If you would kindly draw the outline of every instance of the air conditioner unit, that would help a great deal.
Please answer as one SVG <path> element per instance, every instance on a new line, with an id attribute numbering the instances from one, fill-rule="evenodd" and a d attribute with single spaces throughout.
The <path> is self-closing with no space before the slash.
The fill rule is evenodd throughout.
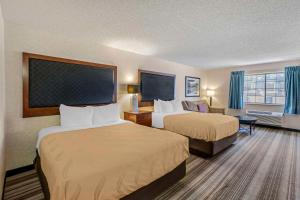
<path id="1" fill-rule="evenodd" d="M 281 127 L 282 126 L 283 118 L 283 113 L 275 112 L 264 111 L 252 110 L 247 110 L 246 112 L 248 116 L 252 116 L 257 118 L 258 119 L 257 124 L 268 125 Z"/>

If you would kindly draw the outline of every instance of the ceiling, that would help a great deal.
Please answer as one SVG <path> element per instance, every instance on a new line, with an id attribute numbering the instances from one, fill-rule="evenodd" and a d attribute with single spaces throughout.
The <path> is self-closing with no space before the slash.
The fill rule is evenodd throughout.
<path id="1" fill-rule="evenodd" d="M 188 65 L 204 68 L 226 67 L 295 59 L 300 57 L 300 0 L 295 0 L 1 0 L 2 7 L 5 19 L 18 24 L 25 25 L 35 30 L 39 29 L 74 38 L 87 38 L 96 43 L 140 54 L 153 56 Z"/>

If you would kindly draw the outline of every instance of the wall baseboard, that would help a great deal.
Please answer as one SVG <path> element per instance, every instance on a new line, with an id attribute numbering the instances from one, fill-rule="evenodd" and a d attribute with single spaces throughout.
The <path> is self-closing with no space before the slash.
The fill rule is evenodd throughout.
<path id="1" fill-rule="evenodd" d="M 285 130 L 287 131 L 300 132 L 300 130 L 298 129 L 289 128 L 285 127 L 268 125 L 260 124 L 256 124 L 257 127 L 262 127 L 271 128 Z"/>
<path id="2" fill-rule="evenodd" d="M 21 173 L 31 170 L 35 168 L 33 164 L 32 164 L 30 165 L 29 165 L 21 167 L 14 169 L 13 169 L 6 171 L 6 173 L 5 177 L 8 177 Z"/>

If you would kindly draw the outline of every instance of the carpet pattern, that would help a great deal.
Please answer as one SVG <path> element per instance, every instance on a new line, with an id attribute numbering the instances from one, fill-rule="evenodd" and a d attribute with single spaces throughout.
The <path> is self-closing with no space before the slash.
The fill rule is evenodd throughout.
<path id="1" fill-rule="evenodd" d="M 211 200 L 220 199 L 224 200 L 231 199 L 244 199 L 248 200 L 257 199 L 271 200 L 276 199 L 282 199 L 293 200 L 300 199 L 300 133 L 266 128 L 257 128 L 256 132 L 251 136 L 242 134 L 238 137 L 238 141 L 232 147 L 212 158 L 206 159 L 191 155 L 187 163 L 187 175 L 179 182 L 160 195 L 156 200 L 177 199 L 204 199 Z M 44 198 L 38 178 L 35 169 L 27 172 L 6 178 L 6 185 L 4 193 L 4 200 L 22 199 L 33 200 L 39 200 Z"/>

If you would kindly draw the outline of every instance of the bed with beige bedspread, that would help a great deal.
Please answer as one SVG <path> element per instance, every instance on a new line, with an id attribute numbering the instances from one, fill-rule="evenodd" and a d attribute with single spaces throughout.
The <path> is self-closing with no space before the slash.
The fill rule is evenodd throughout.
<path id="1" fill-rule="evenodd" d="M 226 137 L 230 136 L 234 134 L 238 131 L 239 127 L 239 122 L 237 118 L 230 116 L 220 114 L 208 113 L 192 112 L 190 113 L 186 113 L 173 115 L 169 115 L 164 117 L 164 128 L 169 131 L 170 131 L 196 139 L 208 141 L 217 141 Z"/>
<path id="2" fill-rule="evenodd" d="M 169 132 L 129 123 L 126 123 L 117 125 L 79 130 L 74 130 L 63 134 L 57 133 L 46 136 L 41 140 L 39 152 L 40 158 L 41 168 L 47 180 L 50 193 L 52 200 L 75 199 L 119 199 L 150 183 L 171 171 L 180 164 L 187 159 L 189 155 L 187 138 L 180 135 Z"/>
<path id="3" fill-rule="evenodd" d="M 239 122 L 237 118 L 230 116 L 220 114 L 208 113 L 192 112 L 187 113 L 183 113 L 170 115 L 167 115 L 163 118 L 164 122 L 164 129 L 170 131 L 189 137 L 189 147 L 191 152 L 200 156 L 205 157 L 210 157 L 224 150 L 232 145 L 236 141 L 239 128 Z"/>

